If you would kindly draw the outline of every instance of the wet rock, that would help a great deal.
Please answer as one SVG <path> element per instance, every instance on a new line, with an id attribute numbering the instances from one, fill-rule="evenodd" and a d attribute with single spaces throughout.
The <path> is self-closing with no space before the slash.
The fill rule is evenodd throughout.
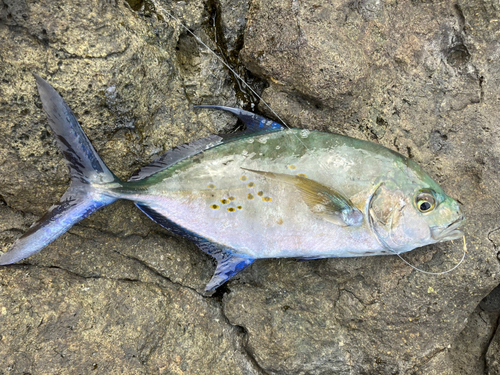
<path id="1" fill-rule="evenodd" d="M 58 373 L 103 374 L 117 373 L 130 374 L 173 373 L 180 374 L 204 374 L 208 367 L 215 373 L 242 374 L 257 374 L 241 346 L 241 334 L 238 329 L 227 324 L 217 305 L 189 289 L 174 285 L 159 287 L 152 284 L 102 278 L 83 278 L 58 269 L 49 269 L 38 267 L 14 266 L 0 270 L 1 277 L 0 290 L 0 341 L 0 369 L 1 373 L 30 374 Z"/>
<path id="2" fill-rule="evenodd" d="M 498 319 L 500 316 L 500 309 L 493 311 L 484 311 L 480 304 L 474 311 L 467 320 L 467 325 L 457 338 L 451 343 L 450 354 L 453 374 L 462 375 L 486 374 L 486 355 L 498 324 Z"/>
<path id="3" fill-rule="evenodd" d="M 250 5 L 250 1 L 240 1 L 236 2 L 227 0 L 220 0 L 218 3 L 218 7 L 221 14 L 221 21 L 222 31 L 225 37 L 227 47 L 229 51 L 235 51 L 239 52 L 243 45 L 243 34 L 246 24 L 246 16 Z"/>
<path id="4" fill-rule="evenodd" d="M 364 374 L 410 373 L 429 374 L 453 373 L 453 362 L 448 350 L 483 296 L 498 284 L 500 270 L 497 257 L 497 244 L 489 237 L 499 226 L 498 194 L 500 144 L 497 101 L 500 64 L 492 56 L 499 47 L 492 22 L 499 17 L 499 8 L 491 2 L 397 2 L 341 1 L 329 4 L 306 1 L 287 3 L 256 1 L 251 5 L 242 57 L 251 70 L 268 78 L 272 84 L 264 93 L 264 99 L 292 126 L 325 129 L 377 142 L 403 153 L 421 164 L 450 194 L 461 202 L 468 220 L 466 231 L 468 251 L 465 263 L 452 273 L 439 276 L 425 275 L 412 270 L 395 258 L 314 261 L 307 265 L 286 261 L 253 265 L 255 276 L 231 285 L 231 293 L 225 298 L 225 310 L 231 322 L 245 326 L 249 333 L 249 345 L 260 365 L 271 373 L 323 373 L 335 358 L 335 373 Z M 456 242 L 417 250 L 405 256 L 410 262 L 427 271 L 445 271 L 460 259 L 463 244 Z M 257 309 L 262 318 L 254 319 Z"/>
<path id="5" fill-rule="evenodd" d="M 453 272 L 436 277 L 417 272 L 394 257 L 319 260 L 306 262 L 290 260 L 258 261 L 211 298 L 198 295 L 213 273 L 212 260 L 186 241 L 170 234 L 148 219 L 131 204 L 121 201 L 90 216 L 23 265 L 0 269 L 0 371 L 40 373 L 55 372 L 103 373 L 356 374 L 468 374 L 483 369 L 481 362 L 492 375 L 498 366 L 498 333 L 484 353 L 494 328 L 492 314 L 475 311 L 477 305 L 500 281 L 498 254 L 500 150 L 498 115 L 500 76 L 497 33 L 500 8 L 492 1 L 388 1 L 286 2 L 256 1 L 250 3 L 157 2 L 164 10 L 147 1 L 67 1 L 61 6 L 49 1 L 32 3 L 4 0 L 0 10 L 0 248 L 4 250 L 62 195 L 69 183 L 66 167 L 49 131 L 31 71 L 48 79 L 70 105 L 101 157 L 122 179 L 175 145 L 234 127 L 235 120 L 227 114 L 193 110 L 193 104 L 242 105 L 243 97 L 231 74 L 164 11 L 172 12 L 214 50 L 213 8 L 217 17 L 215 35 L 223 35 L 223 53 L 236 54 L 245 35 L 241 58 L 254 74 L 266 78 L 270 85 L 263 94 L 276 113 L 292 126 L 333 131 L 380 143 L 416 160 L 462 205 L 468 219 L 466 230 L 468 252 L 464 264 Z M 463 244 L 457 241 L 418 249 L 404 256 L 414 265 L 431 272 L 446 271 L 461 259 Z"/>

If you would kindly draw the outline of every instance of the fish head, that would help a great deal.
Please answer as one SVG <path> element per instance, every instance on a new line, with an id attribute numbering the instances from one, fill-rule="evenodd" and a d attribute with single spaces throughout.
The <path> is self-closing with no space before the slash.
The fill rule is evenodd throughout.
<path id="1" fill-rule="evenodd" d="M 381 244 L 395 253 L 400 253 L 409 251 L 415 248 L 431 244 L 461 238 L 463 234 L 460 228 L 464 221 L 464 216 L 457 202 L 446 194 L 438 184 L 422 171 L 418 170 L 419 174 L 413 173 L 412 178 L 399 180 L 381 180 L 374 190 L 367 205 L 369 224 Z"/>

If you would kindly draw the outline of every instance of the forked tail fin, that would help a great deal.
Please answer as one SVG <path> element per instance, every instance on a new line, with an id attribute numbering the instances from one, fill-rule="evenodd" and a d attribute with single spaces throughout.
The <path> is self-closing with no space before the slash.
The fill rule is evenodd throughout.
<path id="1" fill-rule="evenodd" d="M 100 187 L 120 181 L 107 167 L 98 155 L 80 126 L 72 111 L 53 87 L 40 77 L 35 75 L 36 80 L 43 106 L 48 118 L 49 124 L 56 137 L 58 146 L 65 158 L 71 175 L 71 185 L 59 202 L 55 205 L 20 238 L 13 245 L 8 251 L 0 256 L 0 265 L 11 264 L 23 259 L 39 251 L 69 229 L 72 226 L 100 208 L 113 202 L 117 198 L 106 195 Z"/>

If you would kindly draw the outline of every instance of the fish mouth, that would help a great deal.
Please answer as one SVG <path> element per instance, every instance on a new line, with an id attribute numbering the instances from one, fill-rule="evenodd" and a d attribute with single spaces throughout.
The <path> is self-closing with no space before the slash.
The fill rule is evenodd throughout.
<path id="1" fill-rule="evenodd" d="M 444 228 L 431 228 L 431 235 L 434 240 L 438 242 L 442 242 L 461 238 L 464 235 L 462 230 L 458 229 L 463 223 L 465 219 L 464 215 L 460 215 L 457 219 Z"/>

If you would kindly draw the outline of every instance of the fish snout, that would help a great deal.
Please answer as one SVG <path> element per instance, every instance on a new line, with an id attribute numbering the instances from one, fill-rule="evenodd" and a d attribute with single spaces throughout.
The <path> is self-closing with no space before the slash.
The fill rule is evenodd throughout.
<path id="1" fill-rule="evenodd" d="M 432 229 L 432 238 L 438 242 L 441 242 L 458 239 L 464 235 L 462 230 L 460 228 L 465 221 L 465 217 L 458 204 L 456 204 L 455 211 L 450 222 L 446 226 Z"/>

